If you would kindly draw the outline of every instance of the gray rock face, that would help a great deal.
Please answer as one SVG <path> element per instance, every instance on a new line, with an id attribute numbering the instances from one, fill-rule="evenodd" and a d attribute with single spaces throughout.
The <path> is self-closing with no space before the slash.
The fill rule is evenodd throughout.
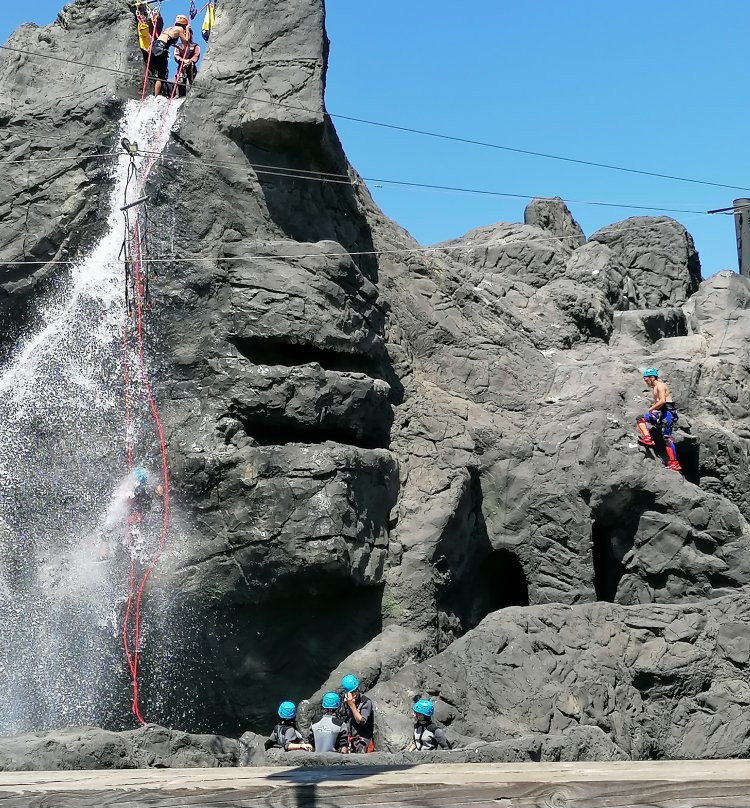
<path id="1" fill-rule="evenodd" d="M 35 771 L 93 769 L 108 769 L 216 767 L 236 766 L 242 749 L 238 741 L 218 736 L 188 734 L 153 725 L 148 725 L 134 731 L 117 733 L 91 727 L 70 728 L 62 731 L 42 733 L 0 739 L 0 771 Z"/>
<path id="2" fill-rule="evenodd" d="M 666 305 L 682 305 L 698 288 L 701 278 L 699 258 L 692 238 L 682 225 L 667 217 L 632 217 L 624 221 L 601 229 L 592 235 L 590 240 L 608 246 L 628 271 L 643 302 L 642 308 L 654 308 Z"/>
<path id="3" fill-rule="evenodd" d="M 109 148 L 122 109 L 121 92 L 123 77 L 110 71 L 84 68 L 74 62 L 132 72 L 139 65 L 132 49 L 132 19 L 123 0 L 108 3 L 70 3 L 60 14 L 57 24 L 43 28 L 25 24 L 12 35 L 0 57 L 0 148 L 4 165 L 0 188 L 0 345 L 8 340 L 13 326 L 23 321 L 28 296 L 43 289 L 44 283 L 65 274 L 63 269 L 46 261 L 67 260 L 89 248 L 100 228 L 108 197 Z M 4 266 L 7 261 L 22 261 L 22 265 Z M 108 47 L 100 47 L 104 30 Z M 30 54 L 40 53 L 53 58 L 36 58 Z"/>
<path id="4" fill-rule="evenodd" d="M 698 606 L 627 607 L 598 604 L 577 608 L 554 606 L 497 612 L 441 654 L 426 663 L 406 667 L 388 682 L 379 684 L 370 694 L 378 703 L 381 726 L 387 729 L 380 743 L 394 749 L 410 735 L 407 713 L 413 694 L 428 693 L 436 702 L 436 717 L 455 733 L 495 743 L 532 732 L 555 736 L 575 728 L 598 728 L 629 758 L 741 757 L 748 754 L 746 705 L 749 693 L 741 671 L 750 657 L 750 637 L 747 626 L 747 599 L 734 596 Z"/>
<path id="5" fill-rule="evenodd" d="M 150 244 L 164 261 L 153 281 L 148 346 L 166 436 L 179 550 L 163 561 L 147 592 L 152 604 L 174 599 L 188 638 L 145 635 L 159 671 L 144 664 L 144 689 L 165 724 L 229 734 L 269 731 L 278 701 L 312 695 L 312 703 L 349 670 L 361 676 L 376 702 L 379 750 L 400 755 L 408 739 L 411 696 L 430 694 L 462 752 L 436 753 L 435 761 L 745 756 L 748 647 L 744 633 L 750 582 L 749 363 L 750 281 L 725 272 L 703 282 L 691 235 L 672 219 L 638 217 L 599 230 L 588 242 L 560 200 L 534 200 L 521 224 L 493 223 L 426 252 L 378 210 L 344 155 L 323 105 L 327 50 L 321 0 L 222 0 L 199 80 L 183 107 L 166 153 L 147 183 L 155 225 Z M 75 191 L 77 181 L 105 193 L 95 174 L 84 181 L 71 165 L 27 196 L 18 167 L 0 191 L 3 260 L 31 255 L 45 260 L 85 246 L 81 236 L 101 215 L 95 197 Z M 122 65 L 137 64 L 132 31 L 106 0 L 79 0 L 66 13 L 67 26 L 23 30 L 13 39 L 31 48 L 104 37 L 122 50 Z M 640 370 L 653 364 L 668 382 L 681 416 L 676 436 L 683 476 L 636 446 L 634 420 L 649 405 Z M 1 110 L 13 132 L 54 130 L 57 112 L 40 98 L 21 108 L 14 101 L 31 80 L 27 59 L 4 56 Z M 61 147 L 76 157 L 73 141 L 93 140 L 108 149 L 120 103 L 136 89 L 103 84 L 118 101 L 95 100 L 61 129 Z M 49 223 L 60 230 L 31 245 L 16 203 L 30 202 L 42 219 L 64 195 L 78 212 Z M 54 268 L 29 266 L 0 276 L 0 284 L 14 311 Z M 280 761 L 260 753 L 251 733 L 244 753 L 248 762 Z M 8 335 L 18 334 L 18 318 L 5 320 Z"/>
<path id="6" fill-rule="evenodd" d="M 531 201 L 527 206 L 524 212 L 524 224 L 536 226 L 562 238 L 560 240 L 572 249 L 582 246 L 586 240 L 585 235 L 562 199 L 558 198 L 544 199 L 538 198 Z"/>

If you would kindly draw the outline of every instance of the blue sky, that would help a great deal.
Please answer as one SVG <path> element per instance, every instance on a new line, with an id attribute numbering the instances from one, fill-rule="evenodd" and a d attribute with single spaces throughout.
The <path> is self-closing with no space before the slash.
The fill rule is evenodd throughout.
<path id="1" fill-rule="evenodd" d="M 542 0 L 464 0 L 326 0 L 331 56 L 327 95 L 328 111 L 549 153 L 748 187 L 745 134 L 750 128 L 750 107 L 745 98 L 749 71 L 745 59 L 750 7 L 738 0 L 708 4 L 704 0 L 611 2 Z M 527 194 L 703 211 L 731 204 L 732 199 L 750 193 L 620 173 L 432 139 L 336 119 L 336 126 L 351 162 L 363 176 Z M 524 201 L 461 194 L 370 186 L 383 210 L 425 244 L 455 237 L 478 225 L 522 220 Z M 728 216 L 709 216 L 674 214 L 694 234 L 706 275 L 724 268 L 737 269 L 733 219 Z M 56 0 L 29 0 L 5 10 L 0 21 L 0 41 L 21 21 L 50 22 L 61 4 Z M 639 212 L 594 207 L 574 202 L 569 205 L 586 232 Z"/>

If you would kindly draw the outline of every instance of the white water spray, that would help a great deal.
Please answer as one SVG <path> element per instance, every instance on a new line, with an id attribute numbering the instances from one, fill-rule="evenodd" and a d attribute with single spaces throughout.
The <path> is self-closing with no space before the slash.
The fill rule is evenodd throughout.
<path id="1" fill-rule="evenodd" d="M 40 325 L 22 339 L 16 351 L 0 369 L 0 732 L 5 733 L 75 724 L 112 723 L 108 696 L 123 687 L 124 667 L 118 646 L 117 621 L 127 584 L 116 558 L 124 534 L 124 423 L 122 409 L 122 334 L 125 323 L 124 272 L 120 251 L 125 234 L 122 207 L 130 158 L 122 153 L 113 171 L 109 213 L 101 238 L 88 257 L 72 267 L 68 278 L 40 302 Z M 146 151 L 162 152 L 181 104 L 149 96 L 142 106 L 136 101 L 127 103 L 118 140 L 126 137 Z M 139 170 L 152 158 L 137 156 Z"/>

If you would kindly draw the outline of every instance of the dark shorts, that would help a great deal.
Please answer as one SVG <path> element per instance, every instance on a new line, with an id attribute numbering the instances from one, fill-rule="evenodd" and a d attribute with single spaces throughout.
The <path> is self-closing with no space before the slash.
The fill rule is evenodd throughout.
<path id="1" fill-rule="evenodd" d="M 161 80 L 166 80 L 168 77 L 168 50 L 158 55 L 152 52 L 149 67 L 149 74 L 154 78 Z"/>

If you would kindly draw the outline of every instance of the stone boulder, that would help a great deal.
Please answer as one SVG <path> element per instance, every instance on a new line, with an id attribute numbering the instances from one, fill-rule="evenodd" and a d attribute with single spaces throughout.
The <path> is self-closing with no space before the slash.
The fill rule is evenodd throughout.
<path id="1" fill-rule="evenodd" d="M 590 236 L 590 241 L 607 245 L 626 269 L 644 303 L 644 308 L 656 308 L 682 305 L 697 290 L 701 280 L 701 270 L 699 258 L 692 237 L 680 223 L 668 217 L 633 217 L 600 229 Z"/>

